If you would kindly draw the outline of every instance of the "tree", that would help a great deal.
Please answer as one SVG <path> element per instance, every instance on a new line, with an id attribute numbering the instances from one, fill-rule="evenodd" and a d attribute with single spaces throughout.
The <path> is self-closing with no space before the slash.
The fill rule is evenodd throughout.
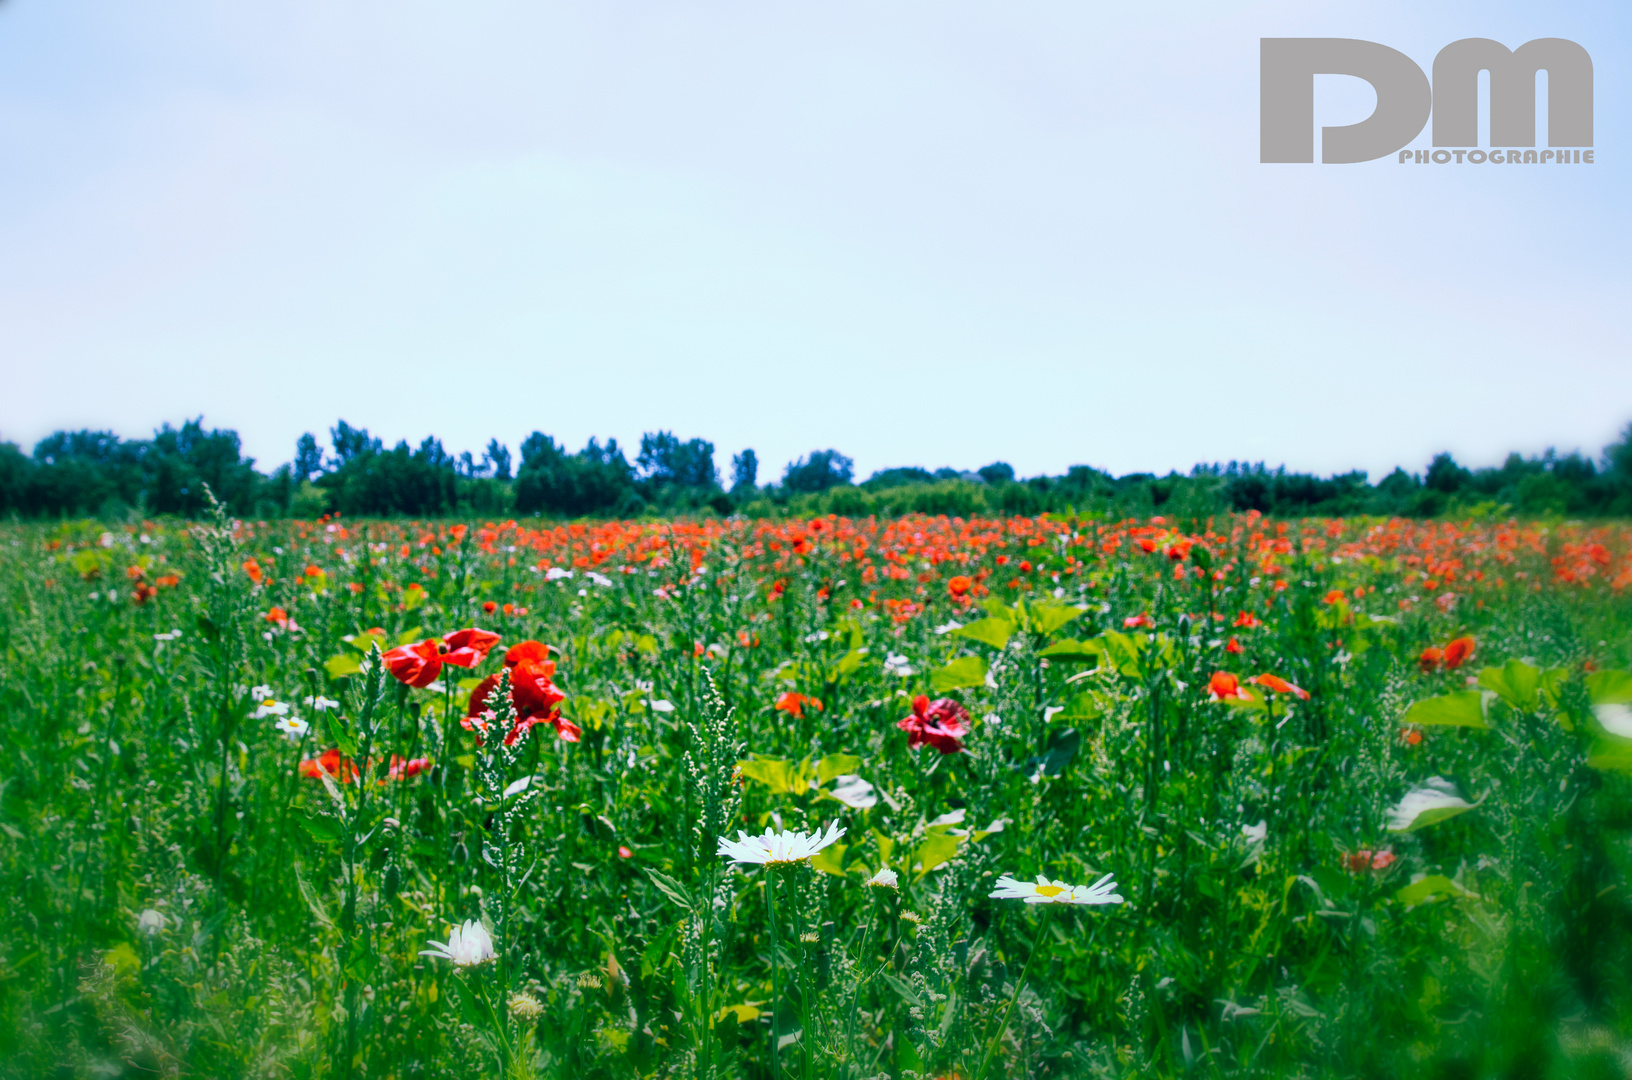
<path id="1" fill-rule="evenodd" d="M 696 437 L 683 443 L 670 432 L 643 433 L 637 464 L 647 482 L 657 487 L 668 485 L 684 488 L 706 489 L 718 487 L 718 475 L 713 461 L 714 444 Z"/>
<path id="2" fill-rule="evenodd" d="M 322 454 L 312 433 L 304 433 L 297 441 L 293 469 L 294 479 L 298 482 L 310 481 L 313 476 L 321 472 L 323 468 Z"/>
<path id="3" fill-rule="evenodd" d="M 756 490 L 758 466 L 757 454 L 751 447 L 732 457 L 732 494 L 749 494 Z"/>
<path id="4" fill-rule="evenodd" d="M 998 461 L 983 467 L 976 472 L 989 484 L 1013 482 L 1015 478 L 1015 473 L 1012 466 L 1002 461 Z"/>
<path id="5" fill-rule="evenodd" d="M 491 469 L 493 478 L 502 481 L 508 481 L 512 479 L 511 472 L 511 454 L 507 447 L 500 443 L 495 439 L 491 439 L 483 457 L 484 464 Z"/>
<path id="6" fill-rule="evenodd" d="M 798 493 L 817 493 L 835 486 L 851 483 L 853 476 L 853 460 L 831 448 L 826 450 L 814 451 L 807 458 L 801 457 L 786 467 L 782 484 L 790 491 Z"/>

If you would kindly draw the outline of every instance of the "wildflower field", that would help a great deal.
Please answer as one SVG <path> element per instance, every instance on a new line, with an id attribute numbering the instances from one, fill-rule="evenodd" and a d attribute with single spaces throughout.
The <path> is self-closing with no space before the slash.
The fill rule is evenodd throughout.
<path id="1" fill-rule="evenodd" d="M 1564 522 L 1045 517 L 548 522 L 234 521 L 219 513 L 201 523 L 10 525 L 0 529 L 0 885 L 0 1076 L 658 1077 L 1519 1077 L 1628 1075 L 1632 1051 L 1632 530 Z"/>

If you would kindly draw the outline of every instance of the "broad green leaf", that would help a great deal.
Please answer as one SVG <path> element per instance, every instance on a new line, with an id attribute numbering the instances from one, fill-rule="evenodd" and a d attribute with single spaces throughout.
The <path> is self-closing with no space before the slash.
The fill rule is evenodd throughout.
<path id="1" fill-rule="evenodd" d="M 916 1008 L 924 1008 L 924 1003 L 909 983 L 897 976 L 888 972 L 884 972 L 884 979 L 897 994 L 908 1004 Z"/>
<path id="2" fill-rule="evenodd" d="M 113 969 L 118 978 L 127 978 L 137 973 L 143 963 L 129 943 L 120 943 L 105 953 L 104 962 Z"/>
<path id="3" fill-rule="evenodd" d="M 1097 699 L 1091 693 L 1082 693 L 1075 696 L 1068 701 L 1061 712 L 1055 715 L 1054 719 L 1072 721 L 1086 721 L 1096 719 L 1103 715 L 1103 711 Z"/>
<path id="4" fill-rule="evenodd" d="M 738 762 L 738 767 L 745 778 L 767 785 L 774 794 L 803 794 L 809 783 L 801 778 L 800 771 L 788 760 L 769 758 L 756 758 Z"/>
<path id="5" fill-rule="evenodd" d="M 1135 637 L 1116 631 L 1106 630 L 1099 637 L 1103 642 L 1112 665 L 1118 673 L 1131 678 L 1143 678 L 1143 671 L 1140 661 L 1140 643 Z"/>
<path id="6" fill-rule="evenodd" d="M 971 656 L 957 659 L 931 673 L 930 684 L 933 691 L 942 692 L 962 688 L 984 687 L 988 669 L 986 661 L 982 657 Z"/>
<path id="7" fill-rule="evenodd" d="M 1485 668 L 1479 673 L 1479 685 L 1494 692 L 1510 705 L 1524 712 L 1534 712 L 1539 706 L 1538 691 L 1542 674 L 1540 670 L 1517 659 L 1511 659 L 1501 668 Z"/>
<path id="8" fill-rule="evenodd" d="M 1056 642 L 1039 651 L 1039 657 L 1062 662 L 1085 663 L 1093 667 L 1097 666 L 1105 653 L 1104 647 L 1097 641 L 1081 642 L 1067 638 Z"/>
<path id="9" fill-rule="evenodd" d="M 857 773 L 863 760 L 857 755 L 839 754 L 824 757 L 816 763 L 817 785 L 824 785 L 830 780 L 840 775 Z"/>
<path id="10" fill-rule="evenodd" d="M 1455 898 L 1467 897 L 1476 899 L 1477 895 L 1470 892 L 1449 878 L 1442 875 L 1428 875 L 1403 887 L 1396 892 L 1394 899 L 1409 906 L 1421 904 L 1431 899 L 1444 897 Z"/>
<path id="11" fill-rule="evenodd" d="M 324 667 L 330 678 L 342 678 L 357 673 L 361 666 L 361 658 L 353 654 L 342 653 L 331 658 L 325 662 Z"/>
<path id="12" fill-rule="evenodd" d="M 1593 705 L 1608 704 L 1632 704 L 1632 673 L 1616 670 L 1596 671 L 1586 679 L 1586 686 L 1590 701 Z"/>
<path id="13" fill-rule="evenodd" d="M 693 906 L 692 898 L 682 884 L 673 878 L 654 869 L 648 869 L 647 873 L 654 885 L 669 899 L 685 910 L 691 910 Z"/>
<path id="14" fill-rule="evenodd" d="M 1014 623 L 993 616 L 978 620 L 952 632 L 954 636 L 966 637 L 998 649 L 1004 648 L 1015 629 Z"/>
<path id="15" fill-rule="evenodd" d="M 732 1014 L 740 1026 L 756 1021 L 762 1014 L 762 1010 L 752 1005 L 746 1004 L 738 1004 L 723 1007 L 716 1015 L 716 1021 L 723 1020 L 727 1014 Z"/>
<path id="16" fill-rule="evenodd" d="M 326 906 L 301 873 L 297 865 L 295 872 L 299 892 L 307 904 L 309 909 L 321 925 L 327 927 L 334 927 L 333 919 Z"/>
<path id="17" fill-rule="evenodd" d="M 333 844 L 339 842 L 341 835 L 341 823 L 335 818 L 328 815 L 316 815 L 310 816 L 302 815 L 296 819 L 302 830 L 313 841 L 325 844 Z"/>
<path id="18" fill-rule="evenodd" d="M 1474 809 L 1478 804 L 1469 802 L 1457 795 L 1452 784 L 1433 776 L 1425 783 L 1411 790 L 1390 811 L 1389 831 L 1411 833 Z"/>
<path id="19" fill-rule="evenodd" d="M 1054 603 L 1034 605 L 1030 610 L 1031 629 L 1035 632 L 1044 635 L 1050 634 L 1071 622 L 1085 613 L 1085 609 L 1070 605 Z"/>
<path id="20" fill-rule="evenodd" d="M 1632 739 L 1606 731 L 1593 740 L 1586 762 L 1592 768 L 1632 775 Z M 1625 705 L 1609 704 L 1595 707 L 1601 724 L 1604 718 L 1602 711 L 1612 709 L 1626 709 Z"/>
<path id="21" fill-rule="evenodd" d="M 840 659 L 835 668 L 835 677 L 832 681 L 849 676 L 859 669 L 867 654 L 865 647 L 850 650 L 845 656 Z"/>
<path id="22" fill-rule="evenodd" d="M 1080 746 L 1081 740 L 1080 733 L 1071 727 L 1057 733 L 1052 739 L 1041 763 L 1043 773 L 1050 776 L 1059 776 L 1069 764 Z"/>
<path id="23" fill-rule="evenodd" d="M 1402 718 L 1402 723 L 1418 725 L 1445 725 L 1487 729 L 1483 696 L 1479 690 L 1468 690 L 1419 701 L 1412 705 Z"/>
<path id="24" fill-rule="evenodd" d="M 415 626 L 400 632 L 397 636 L 396 641 L 398 645 L 404 645 L 413 643 L 424 639 L 425 635 L 425 631 L 423 627 L 419 626 Z"/>
<path id="25" fill-rule="evenodd" d="M 878 848 L 881 866 L 889 866 L 895 842 L 892 838 L 875 829 L 871 831 Z"/>
<path id="26" fill-rule="evenodd" d="M 811 865 L 816 870 L 836 876 L 844 876 L 844 856 L 848 849 L 847 845 L 835 843 L 817 852 L 811 859 Z"/>
<path id="27" fill-rule="evenodd" d="M 357 635 L 347 635 L 343 640 L 345 644 L 359 653 L 366 655 L 374 645 L 379 645 L 383 652 L 386 647 L 384 643 L 385 639 L 383 634 L 366 633 Z"/>
<path id="28" fill-rule="evenodd" d="M 936 867 L 949 861 L 957 855 L 958 838 L 944 833 L 927 835 L 914 851 L 912 858 L 913 865 L 920 877 Z"/>
<path id="29" fill-rule="evenodd" d="M 428 598 L 428 592 L 421 586 L 419 587 L 410 587 L 403 590 L 402 598 L 403 610 L 412 611 L 424 605 Z"/>

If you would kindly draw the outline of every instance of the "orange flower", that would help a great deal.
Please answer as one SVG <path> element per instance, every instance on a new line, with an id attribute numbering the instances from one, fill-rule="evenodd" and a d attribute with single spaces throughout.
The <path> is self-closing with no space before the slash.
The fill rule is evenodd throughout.
<path id="1" fill-rule="evenodd" d="M 321 568 L 315 565 L 308 565 L 305 569 L 305 576 L 314 578 L 323 576 L 324 572 Z"/>
<path id="2" fill-rule="evenodd" d="M 498 605 L 492 601 L 487 601 L 482 604 L 483 612 L 490 615 L 497 611 Z"/>
<path id="3" fill-rule="evenodd" d="M 1346 594 L 1340 589 L 1335 589 L 1328 592 L 1324 597 L 1324 602 L 1329 605 L 1333 605 L 1344 602 L 1347 598 Z"/>
<path id="4" fill-rule="evenodd" d="M 256 582 L 261 581 L 263 574 L 262 570 L 255 559 L 251 558 L 242 564 L 242 568 L 251 579 Z"/>
<path id="5" fill-rule="evenodd" d="M 821 711 L 823 707 L 818 698 L 791 691 L 782 695 L 776 702 L 774 707 L 778 710 L 785 711 L 795 718 L 802 718 L 804 714 L 803 709 L 807 704 L 817 711 Z"/>
<path id="6" fill-rule="evenodd" d="M 1438 647 L 1428 647 L 1423 650 L 1418 659 L 1419 666 L 1423 672 L 1432 672 L 1441 664 L 1444 654 Z"/>
<path id="7" fill-rule="evenodd" d="M 309 778 L 319 778 L 325 773 L 346 783 L 354 781 L 359 775 L 359 771 L 355 763 L 349 759 L 342 760 L 340 751 L 337 747 L 328 749 L 315 759 L 303 759 L 298 766 L 299 775 Z"/>
<path id="8" fill-rule="evenodd" d="M 1243 610 L 1237 616 L 1232 625 L 1238 628 L 1245 628 L 1249 629 L 1256 628 L 1262 625 L 1262 621 L 1249 612 Z"/>
<path id="9" fill-rule="evenodd" d="M 1454 670 L 1471 658 L 1475 650 L 1475 640 L 1470 636 L 1462 636 L 1451 641 L 1445 647 L 1443 655 L 1443 663 L 1446 670 Z"/>
<path id="10" fill-rule="evenodd" d="M 1215 672 L 1210 678 L 1208 686 L 1208 693 L 1213 700 L 1220 701 L 1235 699 L 1248 700 L 1248 695 L 1243 692 L 1235 675 L 1224 672 Z"/>
<path id="11" fill-rule="evenodd" d="M 1279 693 L 1290 693 L 1302 700 L 1308 700 L 1310 696 L 1308 692 L 1272 674 L 1264 673 L 1253 677 L 1249 681 Z"/>
<path id="12" fill-rule="evenodd" d="M 1236 637 L 1231 636 L 1225 646 L 1226 652 L 1233 654 L 1239 654 L 1244 650 Z"/>
<path id="13" fill-rule="evenodd" d="M 264 616 L 265 621 L 276 624 L 280 626 L 286 626 L 289 620 L 288 612 L 280 607 L 274 606 Z"/>
<path id="14" fill-rule="evenodd" d="M 1414 728 L 1402 728 L 1400 734 L 1402 741 L 1408 745 L 1413 746 L 1420 744 L 1422 740 L 1422 732 Z"/>

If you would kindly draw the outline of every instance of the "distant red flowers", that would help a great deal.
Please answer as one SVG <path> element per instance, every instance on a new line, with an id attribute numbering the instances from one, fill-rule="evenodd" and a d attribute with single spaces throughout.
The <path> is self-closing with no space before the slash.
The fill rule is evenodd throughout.
<path id="1" fill-rule="evenodd" d="M 360 774 L 356 763 L 350 759 L 343 759 L 338 747 L 325 750 L 318 758 L 301 760 L 298 766 L 299 773 L 302 777 L 319 778 L 325 773 L 345 783 L 354 782 Z"/>
<path id="2" fill-rule="evenodd" d="M 504 666 L 509 670 L 511 703 L 517 715 L 514 725 L 504 736 L 505 745 L 513 745 L 517 738 L 539 723 L 549 723 L 563 742 L 578 742 L 582 734 L 581 728 L 561 716 L 558 706 L 566 697 L 554 683 L 555 663 L 549 659 L 549 647 L 541 642 L 528 640 L 511 647 L 505 655 Z M 477 719 L 488 711 L 487 699 L 498 684 L 499 675 L 489 675 L 473 691 L 467 704 L 467 717 L 462 723 L 467 730 L 479 730 Z"/>
<path id="3" fill-rule="evenodd" d="M 931 700 L 925 695 L 919 695 L 913 699 L 911 714 L 898 721 L 897 728 L 909 733 L 909 748 L 927 744 L 933 746 L 944 755 L 960 752 L 963 748 L 959 740 L 970 732 L 969 715 L 966 709 L 954 700 L 947 698 Z"/>
<path id="4" fill-rule="evenodd" d="M 1278 693 L 1289 693 L 1301 700 L 1308 700 L 1310 696 L 1309 692 L 1273 674 L 1264 673 L 1248 679 L 1248 681 Z"/>
<path id="5" fill-rule="evenodd" d="M 1395 853 L 1388 850 L 1373 851 L 1368 849 L 1362 849 L 1342 857 L 1343 864 L 1350 872 L 1359 873 L 1369 870 L 1386 870 L 1396 859 Z"/>
<path id="6" fill-rule="evenodd" d="M 786 712 L 796 719 L 802 718 L 806 706 L 820 712 L 823 708 L 823 704 L 818 698 L 800 693 L 790 691 L 782 695 L 774 705 L 775 709 Z"/>
<path id="7" fill-rule="evenodd" d="M 1454 639 L 1441 648 L 1431 647 L 1424 649 L 1418 659 L 1421 671 L 1430 672 L 1442 667 L 1448 671 L 1457 669 L 1470 659 L 1475 651 L 1475 640 L 1470 636 L 1463 636 Z"/>
<path id="8" fill-rule="evenodd" d="M 436 680 L 444 663 L 467 668 L 475 667 L 500 640 L 497 634 L 473 628 L 453 632 L 440 639 L 431 638 L 415 644 L 396 647 L 383 654 L 383 660 L 391 674 L 400 681 L 416 688 L 424 688 Z"/>
<path id="9" fill-rule="evenodd" d="M 1216 701 L 1235 700 L 1245 700 L 1248 696 L 1242 691 L 1239 681 L 1235 675 L 1223 671 L 1213 673 L 1209 681 L 1208 692 L 1211 698 Z"/>

